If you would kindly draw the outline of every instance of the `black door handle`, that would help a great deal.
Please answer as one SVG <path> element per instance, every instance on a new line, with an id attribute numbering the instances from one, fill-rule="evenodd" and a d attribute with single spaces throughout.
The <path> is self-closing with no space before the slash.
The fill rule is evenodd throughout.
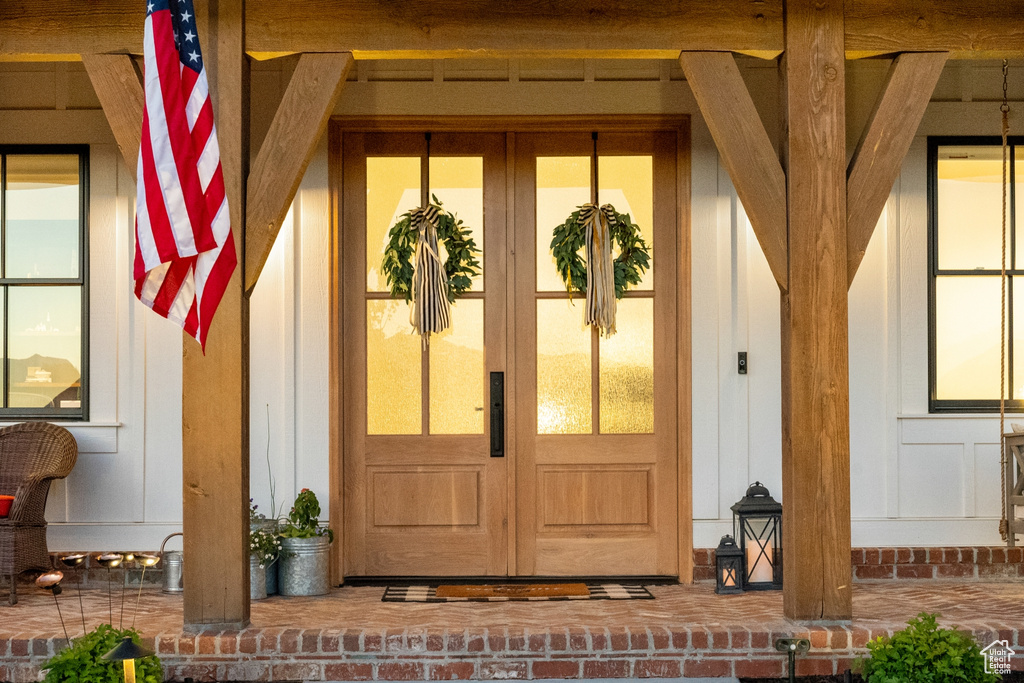
<path id="1" fill-rule="evenodd" d="M 504 372 L 490 372 L 490 457 L 504 457 Z"/>

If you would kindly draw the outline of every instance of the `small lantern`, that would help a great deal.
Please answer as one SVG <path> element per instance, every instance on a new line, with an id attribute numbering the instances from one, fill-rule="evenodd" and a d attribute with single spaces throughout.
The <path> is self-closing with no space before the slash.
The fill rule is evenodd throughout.
<path id="1" fill-rule="evenodd" d="M 734 514 L 734 534 L 744 561 L 742 590 L 777 590 L 782 588 L 782 556 L 781 539 L 782 505 L 771 497 L 767 488 L 758 481 L 748 488 L 745 497 L 731 507 Z"/>
<path id="2" fill-rule="evenodd" d="M 720 594 L 733 594 L 742 592 L 743 558 L 742 552 L 736 544 L 732 536 L 725 534 L 716 550 L 716 584 L 715 593 Z"/>
<path id="3" fill-rule="evenodd" d="M 135 670 L 135 660 L 143 658 L 155 653 L 143 648 L 134 642 L 131 637 L 126 637 L 114 649 L 102 656 L 102 659 L 109 661 L 122 661 L 124 672 L 124 679 L 125 683 L 136 683 Z"/>

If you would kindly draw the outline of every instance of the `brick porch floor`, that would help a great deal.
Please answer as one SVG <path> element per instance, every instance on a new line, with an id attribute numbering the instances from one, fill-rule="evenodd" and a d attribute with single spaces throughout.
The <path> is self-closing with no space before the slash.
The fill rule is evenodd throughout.
<path id="1" fill-rule="evenodd" d="M 771 649 L 775 637 L 809 636 L 813 650 L 798 661 L 797 675 L 841 674 L 862 651 L 869 638 L 898 629 L 906 619 L 922 611 L 940 612 L 944 623 L 972 631 L 981 644 L 1004 638 L 1019 652 L 1024 649 L 1024 581 L 973 582 L 930 581 L 855 584 L 853 622 L 811 627 L 783 619 L 781 592 L 717 596 L 709 584 L 650 587 L 657 600 L 474 604 L 405 604 L 380 602 L 381 588 L 345 586 L 322 598 L 272 598 L 252 604 L 252 627 L 240 632 L 182 633 L 181 597 L 144 589 L 137 625 L 164 662 L 168 681 L 292 681 L 529 678 L 575 678 L 712 676 L 781 677 L 787 674 L 783 657 Z M 38 666 L 64 643 L 55 606 L 50 594 L 26 588 L 15 607 L 0 605 L 0 681 L 39 681 Z M 91 627 L 108 617 L 107 593 L 99 589 L 85 590 L 87 624 Z M 77 597 L 70 582 L 60 600 L 71 637 L 82 632 Z M 126 621 L 130 623 L 134 602 L 126 599 Z M 1014 668 L 1024 670 L 1024 656 L 1017 656 Z M 119 601 L 115 592 L 114 621 L 118 620 Z"/>

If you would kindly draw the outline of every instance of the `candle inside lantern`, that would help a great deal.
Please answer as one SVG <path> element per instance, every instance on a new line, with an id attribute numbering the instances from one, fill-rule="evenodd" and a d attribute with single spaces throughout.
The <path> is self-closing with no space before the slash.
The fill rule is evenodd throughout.
<path id="1" fill-rule="evenodd" d="M 736 587 L 737 584 L 735 568 L 731 567 L 725 567 L 722 571 L 722 585 L 725 587 Z"/>
<path id="2" fill-rule="evenodd" d="M 748 583 L 769 583 L 773 581 L 773 549 L 770 543 L 770 539 L 749 539 L 749 543 L 746 548 L 746 557 L 748 576 Z"/>

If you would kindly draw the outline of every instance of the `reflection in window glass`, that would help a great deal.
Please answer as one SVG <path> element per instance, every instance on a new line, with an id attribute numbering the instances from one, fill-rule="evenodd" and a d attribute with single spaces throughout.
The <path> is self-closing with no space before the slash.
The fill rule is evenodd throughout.
<path id="1" fill-rule="evenodd" d="M 578 299 L 576 307 L 566 299 L 539 299 L 537 303 L 537 429 L 539 434 L 592 434 L 591 329 L 583 326 L 581 310 L 582 300 Z"/>
<path id="2" fill-rule="evenodd" d="M 651 290 L 654 284 L 653 202 L 653 156 L 599 156 L 598 164 L 599 204 L 612 204 L 619 214 L 629 214 L 634 223 L 638 225 L 642 236 L 649 248 L 651 256 L 650 266 L 642 277 L 639 285 L 630 289 Z M 617 257 L 620 253 L 616 246 L 613 250 L 613 257 Z"/>
<path id="3" fill-rule="evenodd" d="M 79 157 L 75 155 L 7 155 L 6 223 L 5 228 L 5 278 L 76 278 L 79 274 L 79 226 L 80 216 Z"/>
<path id="4" fill-rule="evenodd" d="M 389 230 L 404 213 L 419 206 L 421 200 L 420 185 L 421 157 L 368 157 L 366 161 L 367 183 L 366 215 L 367 291 L 388 291 L 387 280 L 380 271 L 382 258 L 389 239 Z"/>
<path id="5" fill-rule="evenodd" d="M 949 276 L 936 279 L 936 306 L 935 317 L 936 351 L 936 398 L 964 400 L 981 399 L 998 399 L 1000 375 L 1000 283 L 998 275 L 992 277 Z"/>
<path id="6" fill-rule="evenodd" d="M 591 201 L 590 157 L 537 157 L 536 162 L 536 193 L 537 291 L 565 291 L 565 286 L 556 268 L 555 261 L 551 254 L 550 245 L 554 228 L 563 223 L 577 207 Z"/>
<path id="7" fill-rule="evenodd" d="M 419 336 L 411 333 L 409 321 L 409 307 L 403 300 L 367 300 L 367 434 L 422 434 L 421 384 L 422 370 L 421 341 Z"/>
<path id="8" fill-rule="evenodd" d="M 481 253 L 479 260 L 481 264 L 480 275 L 473 280 L 471 291 L 483 291 L 484 216 L 483 205 L 483 157 L 437 157 L 431 156 L 430 161 L 430 191 L 432 196 L 436 196 L 444 208 L 462 221 L 464 228 L 473 239 Z"/>
<path id="9" fill-rule="evenodd" d="M 82 341 L 81 318 L 81 288 L 77 286 L 25 287 L 9 288 L 8 342 L 10 382 L 10 395 L 9 406 L 13 408 L 80 408 L 81 394 Z"/>
<path id="10" fill-rule="evenodd" d="M 618 302 L 616 313 L 616 334 L 600 340 L 599 380 L 600 384 L 600 430 L 602 434 L 621 433 L 654 433 L 654 389 L 653 298 L 624 298 Z"/>
<path id="11" fill-rule="evenodd" d="M 484 300 L 463 298 L 452 305 L 452 327 L 432 337 L 429 346 L 430 434 L 483 434 L 485 408 L 484 381 Z"/>

